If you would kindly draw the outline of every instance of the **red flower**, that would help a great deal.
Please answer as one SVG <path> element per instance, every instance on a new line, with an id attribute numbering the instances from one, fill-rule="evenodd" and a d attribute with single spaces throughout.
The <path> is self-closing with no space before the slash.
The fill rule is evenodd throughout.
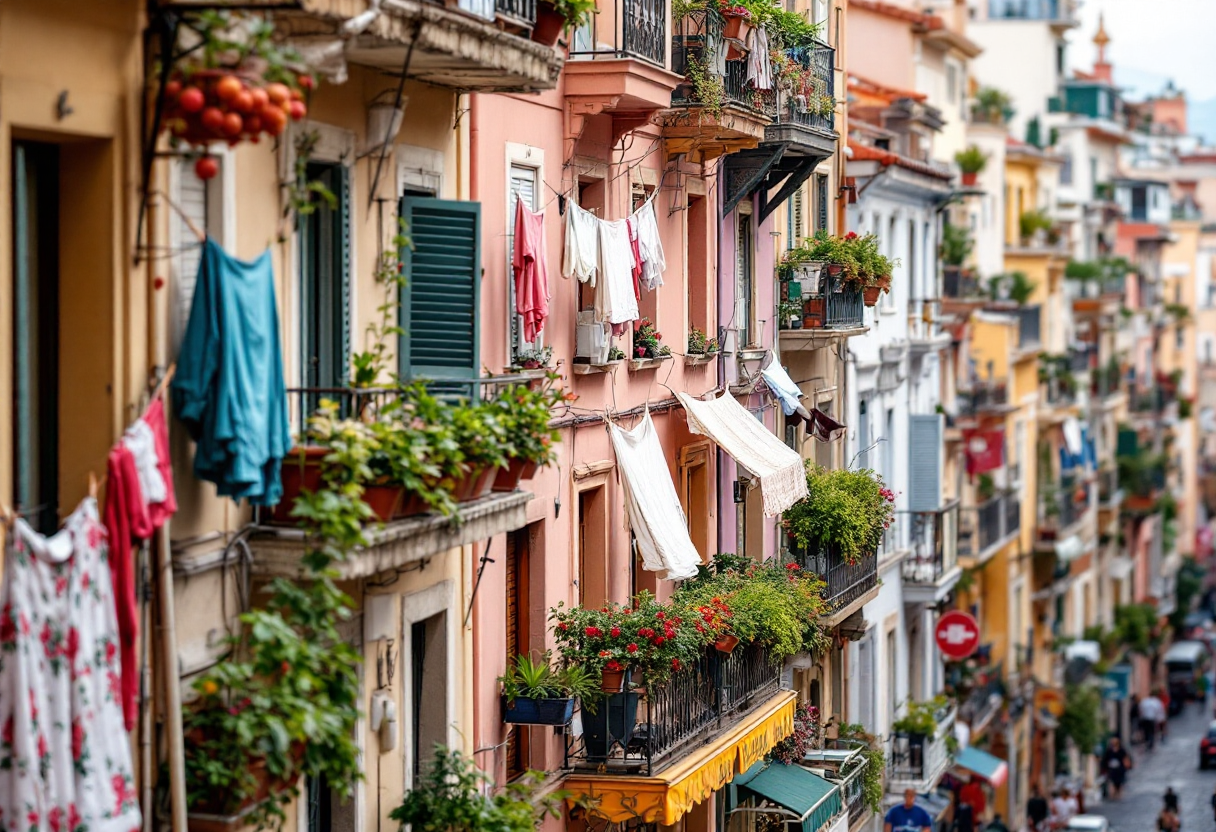
<path id="1" fill-rule="evenodd" d="M 848 240 L 855 240 L 858 236 L 855 232 L 851 231 L 846 234 L 845 239 Z"/>
<path id="2" fill-rule="evenodd" d="M 638 635 L 644 638 L 649 638 L 654 636 L 655 632 L 653 629 L 644 627 L 638 630 Z"/>
<path id="3" fill-rule="evenodd" d="M 605 669 L 609 671 L 616 672 L 622 671 L 624 669 L 622 665 L 620 665 L 618 661 L 613 659 L 605 664 Z"/>
<path id="4" fill-rule="evenodd" d="M 617 626 L 613 626 L 610 631 L 610 636 L 614 638 L 619 637 L 621 633 L 621 629 Z"/>
<path id="5" fill-rule="evenodd" d="M 85 736 L 83 727 L 77 719 L 72 725 L 72 732 L 71 741 L 72 755 L 74 760 L 80 760 Z"/>
<path id="6" fill-rule="evenodd" d="M 681 666 L 679 659 L 674 659 L 673 657 L 672 662 L 672 668 L 677 671 L 680 670 Z"/>
<path id="7" fill-rule="evenodd" d="M 0 734 L 0 741 L 5 745 L 11 746 L 13 741 L 14 727 L 13 717 L 11 715 L 4 725 L 3 730 Z"/>
<path id="8" fill-rule="evenodd" d="M 113 665 L 117 652 L 117 645 L 112 641 L 106 643 L 106 665 Z"/>
<path id="9" fill-rule="evenodd" d="M 68 659 L 70 663 L 74 664 L 79 647 L 79 635 L 76 627 L 70 627 L 68 633 L 63 652 Z"/>
<path id="10" fill-rule="evenodd" d="M 607 650 L 603 650 L 598 654 L 602 658 L 606 658 L 610 656 L 611 656 L 611 652 Z"/>
<path id="11" fill-rule="evenodd" d="M 55 807 L 49 811 L 47 818 L 52 832 L 60 832 L 62 817 L 62 809 Z"/>
<path id="12" fill-rule="evenodd" d="M 628 653 L 633 654 L 637 652 L 639 648 L 636 643 L 630 643 L 625 648 Z M 10 721 L 9 728 L 11 732 L 11 719 Z"/>
<path id="13" fill-rule="evenodd" d="M 657 646 L 661 646 L 667 639 L 662 636 L 657 636 L 652 642 Z"/>
<path id="14" fill-rule="evenodd" d="M 598 628 L 594 626 L 587 626 L 584 631 L 586 636 L 591 637 L 598 637 L 602 635 L 602 631 Z"/>
<path id="15" fill-rule="evenodd" d="M 799 564 L 792 562 L 787 564 L 786 564 L 784 568 L 790 571 L 796 571 L 800 569 Z"/>
<path id="16" fill-rule="evenodd" d="M 660 611 L 661 612 L 656 613 L 656 618 L 659 620 L 663 620 L 667 617 L 666 616 L 664 612 Z"/>
<path id="17" fill-rule="evenodd" d="M 48 751 L 48 747 L 45 735 L 40 733 L 38 739 L 38 755 L 40 758 L 46 756 Z"/>
<path id="18" fill-rule="evenodd" d="M 661 333 L 656 331 L 653 336 L 658 340 L 662 340 L 662 336 Z"/>
<path id="19" fill-rule="evenodd" d="M 562 622 L 558 624 L 558 628 L 564 632 L 569 630 L 568 623 Z"/>
<path id="20" fill-rule="evenodd" d="M 646 351 L 644 347 L 639 346 L 635 348 L 635 352 L 638 358 L 642 358 L 645 357 L 645 353 Z"/>

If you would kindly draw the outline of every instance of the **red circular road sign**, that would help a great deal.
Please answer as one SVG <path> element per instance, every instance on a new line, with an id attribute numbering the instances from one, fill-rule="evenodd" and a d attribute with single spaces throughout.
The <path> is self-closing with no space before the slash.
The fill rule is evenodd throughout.
<path id="1" fill-rule="evenodd" d="M 936 624 L 934 634 L 936 643 L 947 660 L 963 660 L 973 655 L 979 646 L 980 636 L 978 624 L 973 616 L 965 612 L 954 610 L 943 614 Z"/>

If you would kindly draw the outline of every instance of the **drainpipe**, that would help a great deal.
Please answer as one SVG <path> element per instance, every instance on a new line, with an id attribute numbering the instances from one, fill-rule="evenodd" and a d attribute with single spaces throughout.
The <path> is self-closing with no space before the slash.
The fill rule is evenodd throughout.
<path id="1" fill-rule="evenodd" d="M 719 349 L 721 353 L 725 342 L 726 331 L 722 324 L 722 311 L 721 306 L 724 296 L 722 265 L 722 222 L 719 206 L 714 204 L 709 207 L 715 220 L 715 244 L 716 299 L 715 310 Z M 722 491 L 725 456 L 720 446 L 716 446 L 716 472 L 718 483 L 717 518 L 717 550 L 722 552 L 724 497 Z M 718 386 L 729 395 L 726 383 L 725 355 L 721 355 L 717 364 Z M 716 181 L 718 182 L 718 199 L 721 199 L 720 158 L 715 164 Z M 733 291 L 731 295 L 733 305 Z"/>
<path id="2" fill-rule="evenodd" d="M 479 201 L 479 186 L 478 173 L 479 161 L 478 157 L 479 141 L 479 111 L 478 104 L 479 96 L 475 93 L 469 93 L 468 117 L 469 121 L 469 157 L 468 161 L 469 179 L 469 201 Z"/>

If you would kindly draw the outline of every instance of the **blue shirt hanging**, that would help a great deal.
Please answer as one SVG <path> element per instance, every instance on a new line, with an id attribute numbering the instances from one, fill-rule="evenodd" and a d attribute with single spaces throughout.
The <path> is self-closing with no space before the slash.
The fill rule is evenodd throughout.
<path id="1" fill-rule="evenodd" d="M 261 505 L 275 505 L 281 497 L 280 464 L 291 445 L 272 264 L 269 249 L 254 261 L 242 261 L 230 256 L 210 237 L 205 241 L 190 313 L 172 385 L 173 409 L 197 445 L 193 471 L 199 479 L 215 483 L 219 494 Z"/>

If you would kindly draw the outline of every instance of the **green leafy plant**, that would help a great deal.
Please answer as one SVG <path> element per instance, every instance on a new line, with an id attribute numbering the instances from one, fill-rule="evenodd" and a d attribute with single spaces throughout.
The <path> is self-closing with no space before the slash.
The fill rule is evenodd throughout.
<path id="1" fill-rule="evenodd" d="M 980 500 L 985 502 L 991 499 L 995 494 L 996 489 L 995 485 L 995 481 L 991 474 L 983 473 L 978 477 L 977 488 L 977 494 Z"/>
<path id="2" fill-rule="evenodd" d="M 1096 686 L 1085 684 L 1078 685 L 1066 685 L 1064 707 L 1057 730 L 1057 737 L 1064 740 L 1071 740 L 1078 751 L 1084 754 L 1091 752 L 1098 744 L 1102 737 L 1103 726 L 1101 720 L 1102 706 L 1101 693 Z"/>
<path id="3" fill-rule="evenodd" d="M 520 698 L 540 699 L 563 698 L 579 698 L 590 712 L 594 713 L 600 693 L 600 679 L 588 672 L 586 668 L 578 665 L 568 665 L 555 669 L 552 664 L 552 653 L 547 651 L 534 660 L 531 656 L 522 654 L 516 656 L 514 663 L 508 665 L 506 672 L 497 679 L 503 695 L 509 704 Z"/>
<path id="4" fill-rule="evenodd" d="M 961 171 L 968 174 L 976 174 L 982 171 L 986 166 L 989 156 L 975 145 L 969 145 L 966 149 L 956 153 L 954 158 Z"/>
<path id="5" fill-rule="evenodd" d="M 982 87 L 977 91 L 972 108 L 972 116 L 975 121 L 997 124 L 1005 124 L 1014 114 L 1012 100 L 1008 94 L 994 87 Z"/>
<path id="6" fill-rule="evenodd" d="M 1145 447 L 1134 454 L 1120 454 L 1116 456 L 1119 486 L 1129 494 L 1140 497 L 1149 497 L 1163 488 L 1169 460 L 1166 454 L 1153 452 Z"/>
<path id="7" fill-rule="evenodd" d="M 663 353 L 662 335 L 652 321 L 648 318 L 642 318 L 634 330 L 633 344 L 634 350 L 634 357 L 638 359 L 651 359 L 659 357 L 670 352 Z"/>
<path id="8" fill-rule="evenodd" d="M 778 305 L 778 317 L 779 323 L 782 328 L 786 328 L 791 320 L 802 318 L 803 304 L 799 301 L 783 300 Z"/>
<path id="9" fill-rule="evenodd" d="M 946 223 L 943 228 L 940 252 L 944 264 L 949 266 L 962 267 L 974 248 L 974 242 L 971 237 L 969 230 L 966 226 Z"/>
<path id="10" fill-rule="evenodd" d="M 687 354 L 692 355 L 711 355 L 717 352 L 719 348 L 717 341 L 713 338 L 709 338 L 706 333 L 695 326 L 690 328 L 688 336 Z"/>
<path id="11" fill-rule="evenodd" d="M 995 275 L 989 279 L 990 292 L 993 300 L 1000 300 L 1003 293 L 1018 305 L 1023 306 L 1031 299 L 1037 287 L 1037 283 L 1030 279 L 1024 272 L 1017 271 L 1006 274 Z"/>
<path id="12" fill-rule="evenodd" d="M 942 696 L 926 702 L 909 702 L 906 714 L 893 723 L 892 730 L 898 733 L 913 736 L 929 737 L 935 735 L 938 725 L 938 715 L 945 712 L 948 707 L 947 697 Z"/>
<path id="13" fill-rule="evenodd" d="M 311 442 L 327 450 L 322 469 L 323 488 L 300 495 L 291 511 L 305 532 L 306 552 L 300 562 L 305 574 L 301 582 L 277 578 L 267 586 L 268 603 L 240 616 L 241 631 L 228 640 L 229 653 L 193 683 L 199 699 L 185 706 L 182 723 L 188 740 L 185 761 L 188 803 L 193 811 L 229 815 L 258 800 L 268 790 L 271 796 L 256 804 L 245 822 L 254 826 L 280 828 L 284 819 L 283 807 L 296 797 L 301 776 L 323 778 L 345 796 L 362 776 L 359 751 L 354 739 L 360 698 L 358 673 L 362 655 L 339 634 L 338 625 L 352 616 L 352 601 L 335 585 L 333 566 L 366 542 L 362 531 L 372 515 L 362 499 L 363 485 L 372 477 L 369 463 L 377 443 L 374 434 L 361 423 L 336 420 L 336 406 L 327 402 L 310 422 Z"/>
<path id="14" fill-rule="evenodd" d="M 624 359 L 625 355 L 623 350 L 613 345 L 609 350 L 608 361 L 615 361 Z"/>
<path id="15" fill-rule="evenodd" d="M 707 62 L 713 57 L 707 54 L 700 57 L 690 57 L 687 63 L 686 74 L 687 79 L 692 86 L 693 100 L 702 106 L 705 112 L 716 118 L 720 117 L 724 111 L 726 100 L 726 93 L 723 76 L 709 70 Z"/>
<path id="16" fill-rule="evenodd" d="M 598 13 L 596 0 L 552 0 L 555 10 L 565 18 L 565 27 L 567 31 L 577 29 L 588 23 L 593 15 Z"/>
<path id="17" fill-rule="evenodd" d="M 560 439 L 560 432 L 550 425 L 554 409 L 576 398 L 573 393 L 564 392 L 558 385 L 561 376 L 550 371 L 541 381 L 528 385 L 522 384 L 503 387 L 488 404 L 505 433 L 505 450 L 508 457 L 547 466 L 556 459 L 556 446 Z"/>
<path id="18" fill-rule="evenodd" d="M 845 469 L 831 470 L 808 463 L 806 478 L 809 495 L 785 512 L 782 525 L 800 549 L 806 549 L 816 546 L 832 547 L 849 563 L 855 563 L 863 557 L 876 551 L 884 531 L 893 522 L 895 494 L 883 484 L 881 477 L 871 470 L 852 471 Z"/>
<path id="19" fill-rule="evenodd" d="M 1184 324 L 1190 317 L 1190 308 L 1183 304 L 1171 303 L 1164 305 L 1164 312 L 1174 318 L 1176 324 Z"/>
<path id="20" fill-rule="evenodd" d="M 884 779 L 886 770 L 886 756 L 879 746 L 879 740 L 859 724 L 844 723 L 839 727 L 838 734 L 840 738 L 864 743 L 861 755 L 866 761 L 862 776 L 862 795 L 867 806 L 873 813 L 881 812 L 885 795 Z"/>
<path id="21" fill-rule="evenodd" d="M 526 369 L 534 369 L 549 368 L 552 359 L 553 351 L 552 346 L 544 346 L 539 348 L 522 350 L 517 352 L 512 362 L 512 367 Z"/>
<path id="22" fill-rule="evenodd" d="M 801 764 L 808 750 L 822 746 L 822 729 L 819 721 L 820 717 L 819 709 L 810 705 L 799 705 L 795 712 L 793 734 L 777 743 L 769 753 L 769 758 L 775 762 L 785 765 Z"/>
<path id="23" fill-rule="evenodd" d="M 1163 634 L 1160 629 L 1157 610 L 1154 605 L 1146 603 L 1132 603 L 1134 604 L 1117 605 L 1114 610 L 1114 619 L 1113 632 L 1115 642 L 1134 653 L 1148 656 L 1162 640 Z"/>
<path id="24" fill-rule="evenodd" d="M 1042 210 L 1024 211 L 1019 218 L 1019 233 L 1024 242 L 1030 239 L 1039 231 L 1047 232 L 1055 226 L 1053 220 Z"/>
<path id="25" fill-rule="evenodd" d="M 392 810 L 390 818 L 399 823 L 401 830 L 409 829 L 415 832 L 535 832 L 547 817 L 559 818 L 566 794 L 560 791 L 542 792 L 543 773 L 532 771 L 497 790 L 493 789 L 494 783 L 473 761 L 458 751 L 436 745 L 433 758 L 424 768 L 414 787 L 406 792 L 401 805 Z"/>

